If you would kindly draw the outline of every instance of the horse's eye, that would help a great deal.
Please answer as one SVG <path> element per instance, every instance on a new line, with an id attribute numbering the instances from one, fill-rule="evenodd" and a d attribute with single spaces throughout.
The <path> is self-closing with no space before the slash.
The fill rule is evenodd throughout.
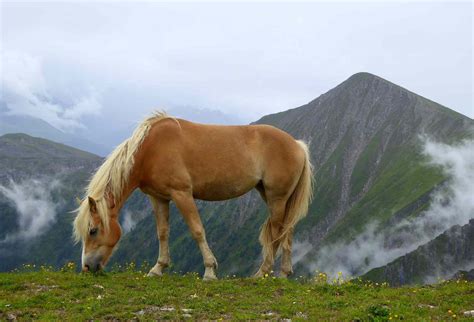
<path id="1" fill-rule="evenodd" d="M 97 234 L 98 230 L 98 228 L 91 228 L 89 232 L 90 236 L 95 236 Z"/>

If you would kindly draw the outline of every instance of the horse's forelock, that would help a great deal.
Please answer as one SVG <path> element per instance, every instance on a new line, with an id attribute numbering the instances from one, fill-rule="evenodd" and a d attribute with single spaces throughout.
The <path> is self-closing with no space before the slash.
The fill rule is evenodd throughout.
<path id="1" fill-rule="evenodd" d="M 74 239 L 76 243 L 84 239 L 88 235 L 91 224 L 92 214 L 91 216 L 90 209 L 88 199 L 84 198 L 79 207 L 76 209 L 77 215 L 74 221 L 73 230 Z M 109 231 L 110 226 L 107 203 L 104 198 L 96 199 L 96 205 L 98 214 L 102 223 L 105 233 Z"/>
<path id="2" fill-rule="evenodd" d="M 91 217 L 89 207 L 86 201 L 82 201 L 78 208 L 76 210 L 77 214 L 74 222 L 73 229 L 73 233 L 74 239 L 76 243 L 84 239 L 89 230 L 90 222 Z"/>

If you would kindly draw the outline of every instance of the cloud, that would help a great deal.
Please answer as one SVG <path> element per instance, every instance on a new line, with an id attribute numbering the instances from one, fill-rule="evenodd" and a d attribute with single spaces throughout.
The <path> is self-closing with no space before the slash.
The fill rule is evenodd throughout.
<path id="1" fill-rule="evenodd" d="M 144 218 L 145 214 L 145 212 L 141 211 L 137 212 L 135 215 L 128 209 L 123 212 L 123 216 L 121 221 L 121 225 L 122 231 L 125 234 L 129 232 L 134 229 L 137 223 Z"/>
<path id="2" fill-rule="evenodd" d="M 382 266 L 428 242 L 454 225 L 466 225 L 474 215 L 474 141 L 465 141 L 460 144 L 452 146 L 425 140 L 423 153 L 430 158 L 429 165 L 440 168 L 449 178 L 446 184 L 434 193 L 429 208 L 414 219 L 405 219 L 393 226 L 380 230 L 378 222 L 373 222 L 368 225 L 364 232 L 348 243 L 337 243 L 322 247 L 317 254 L 317 259 L 309 264 L 310 271 L 320 270 L 332 275 L 341 272 L 345 275 L 352 276 L 360 275 L 376 267 Z M 301 249 L 297 252 L 306 254 L 310 249 L 306 243 L 296 243 Z"/>
<path id="3" fill-rule="evenodd" d="M 52 199 L 53 194 L 61 185 L 58 180 L 50 180 L 47 182 L 40 180 L 29 179 L 18 184 L 11 180 L 9 186 L 0 185 L 0 193 L 4 195 L 7 199 L 16 209 L 18 215 L 17 219 L 18 231 L 8 234 L 5 239 L 0 242 L 11 242 L 19 240 L 29 240 L 39 236 L 47 230 L 55 220 L 56 216 L 56 206 Z"/>
<path id="4" fill-rule="evenodd" d="M 472 38 L 472 16 L 470 4 L 421 4 L 319 3 L 281 3 L 270 6 L 262 3 L 233 4 L 199 3 L 123 3 L 93 2 L 45 3 L 40 6 L 22 1 L 10 1 L 4 4 L 2 44 L 6 50 L 24 52 L 43 59 L 51 72 L 47 81 L 56 77 L 58 86 L 73 79 L 85 80 L 100 91 L 106 121 L 125 122 L 138 120 L 156 106 L 200 106 L 255 119 L 267 114 L 302 105 L 338 84 L 355 72 L 364 71 L 372 72 L 443 104 L 455 108 L 472 117 Z"/>
<path id="5" fill-rule="evenodd" d="M 99 115 L 102 108 L 97 95 L 93 90 L 89 90 L 81 95 L 68 99 L 68 103 L 60 102 L 65 99 L 52 93 L 58 89 L 51 89 L 50 81 L 44 74 L 42 62 L 39 58 L 24 53 L 14 52 L 4 52 L 1 57 L 2 65 L 0 72 L 2 89 L 0 99 L 6 103 L 8 109 L 6 114 L 15 115 L 28 115 L 42 119 L 57 128 L 66 132 L 71 132 L 78 128 L 85 128 L 81 122 L 81 118 L 87 115 Z"/>
<path id="6" fill-rule="evenodd" d="M 135 226 L 137 222 L 132 218 L 132 214 L 131 211 L 126 210 L 123 215 L 121 226 L 123 233 L 125 234 L 132 230 Z"/>

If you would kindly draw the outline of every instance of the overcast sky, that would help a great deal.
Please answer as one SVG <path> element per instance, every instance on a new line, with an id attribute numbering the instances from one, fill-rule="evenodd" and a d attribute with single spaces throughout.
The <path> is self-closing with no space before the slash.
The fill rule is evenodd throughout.
<path id="1" fill-rule="evenodd" d="M 303 105 L 359 71 L 368 71 L 469 116 L 474 117 L 473 101 L 472 22 L 473 10 L 471 2 L 457 3 L 345 3 L 258 4 L 138 3 L 63 3 L 59 2 L 45 3 L 7 2 L 1 2 L 1 55 L 2 97 L 15 112 L 42 117 L 57 127 L 68 130 L 87 126 L 88 122 L 106 117 L 120 124 L 137 120 L 156 107 L 189 106 L 219 110 L 252 121 L 263 115 Z"/>

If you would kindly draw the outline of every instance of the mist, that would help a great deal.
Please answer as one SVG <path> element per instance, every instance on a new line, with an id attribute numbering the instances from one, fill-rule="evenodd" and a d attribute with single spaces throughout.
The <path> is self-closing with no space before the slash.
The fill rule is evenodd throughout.
<path id="1" fill-rule="evenodd" d="M 378 222 L 373 222 L 368 225 L 364 232 L 348 243 L 338 243 L 322 247 L 317 254 L 317 259 L 308 265 L 309 270 L 313 272 L 317 270 L 325 272 L 332 276 L 340 272 L 347 276 L 356 276 L 361 275 L 373 268 L 382 266 L 428 242 L 454 225 L 466 225 L 474 215 L 474 141 L 465 141 L 457 145 L 451 146 L 424 139 L 423 152 L 430 160 L 426 166 L 439 167 L 448 178 L 447 182 L 440 187 L 433 193 L 431 203 L 428 209 L 415 218 L 411 219 L 405 219 L 393 226 L 380 230 Z M 297 259 L 300 259 L 311 250 L 311 245 L 304 242 L 295 243 Z"/>
<path id="2" fill-rule="evenodd" d="M 32 239 L 39 236 L 47 231 L 50 226 L 56 221 L 56 204 L 53 202 L 52 197 L 56 191 L 61 185 L 60 181 L 55 179 L 48 181 L 36 179 L 30 179 L 17 183 L 11 180 L 8 186 L 0 185 L 0 193 L 15 207 L 17 214 L 17 220 L 18 230 L 7 235 L 0 243 L 12 242 L 21 240 L 24 241 Z"/>
<path id="3" fill-rule="evenodd" d="M 136 224 L 144 218 L 146 214 L 146 212 L 142 211 L 135 211 L 133 212 L 127 209 L 125 210 L 124 210 L 122 215 L 121 224 L 122 231 L 125 235 L 126 234 L 131 231 L 135 228 Z"/>
<path id="4" fill-rule="evenodd" d="M 102 107 L 98 95 L 93 88 L 84 89 L 79 92 L 76 85 L 74 92 L 62 95 L 58 95 L 55 85 L 50 78 L 45 75 L 43 63 L 40 58 L 24 53 L 10 52 L 2 53 L 2 60 L 3 64 L 0 75 L 1 91 L 0 99 L 7 103 L 6 115 L 27 115 L 42 119 L 58 129 L 65 132 L 71 132 L 79 128 L 86 128 L 81 119 L 88 115 L 100 115 Z"/>

